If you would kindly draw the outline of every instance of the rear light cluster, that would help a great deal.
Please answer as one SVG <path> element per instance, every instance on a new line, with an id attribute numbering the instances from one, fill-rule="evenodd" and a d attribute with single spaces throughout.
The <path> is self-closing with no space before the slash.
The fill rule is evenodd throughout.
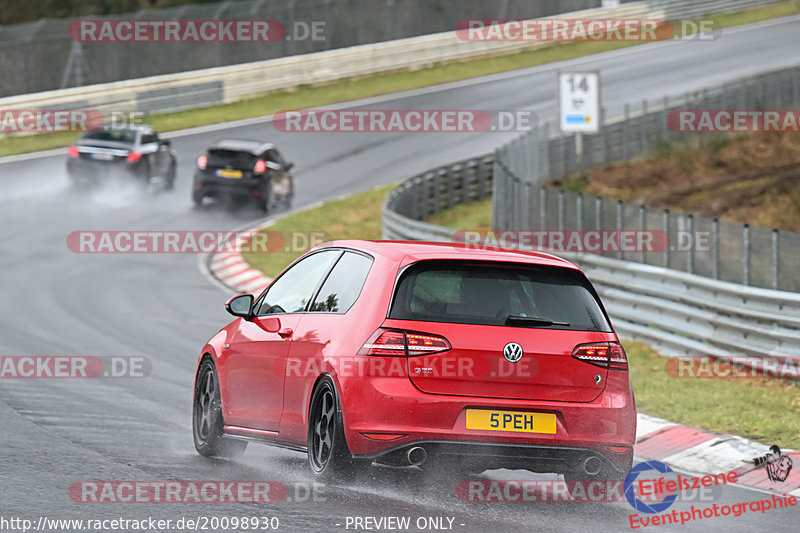
<path id="1" fill-rule="evenodd" d="M 141 160 L 142 154 L 140 151 L 133 151 L 126 157 L 126 161 L 129 163 L 133 163 L 137 162 Z"/>
<path id="2" fill-rule="evenodd" d="M 77 147 L 78 146 L 73 145 L 69 147 L 68 152 L 69 157 L 74 158 L 80 157 L 79 156 L 79 151 Z"/>
<path id="3" fill-rule="evenodd" d="M 266 172 L 267 168 L 265 161 L 262 159 L 258 159 L 260 160 L 257 160 L 254 166 L 254 173 L 259 174 Z"/>
<path id="4" fill-rule="evenodd" d="M 207 157 L 204 155 L 202 155 L 198 157 L 197 161 L 197 165 L 199 169 L 204 170 L 206 169 L 207 163 Z"/>
<path id="5" fill-rule="evenodd" d="M 628 370 L 628 365 L 627 358 L 623 347 L 618 342 L 603 342 L 601 343 L 590 343 L 577 345 L 572 352 L 572 356 L 581 361 L 600 367 L 615 370 Z"/>
<path id="6" fill-rule="evenodd" d="M 409 331 L 378 328 L 357 353 L 361 355 L 390 356 L 402 357 L 417 356 L 442 352 L 452 349 L 447 339 L 441 336 Z"/>

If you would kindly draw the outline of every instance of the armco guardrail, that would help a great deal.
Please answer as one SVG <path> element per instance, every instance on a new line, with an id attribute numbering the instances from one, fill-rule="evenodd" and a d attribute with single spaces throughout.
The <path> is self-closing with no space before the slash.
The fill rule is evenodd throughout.
<path id="1" fill-rule="evenodd" d="M 309 84 L 318 84 L 346 78 L 391 71 L 418 68 L 446 61 L 466 59 L 508 52 L 536 45 L 529 42 L 466 41 L 459 39 L 455 31 L 428 35 L 236 65 L 94 85 L 1 98 L 0 109 L 95 109 L 102 112 L 119 111 L 165 112 L 237 101 L 269 92 Z M 614 8 L 577 11 L 558 16 L 566 18 L 646 18 L 649 12 L 646 2 L 633 2 Z"/>
<path id="2" fill-rule="evenodd" d="M 767 356 L 782 360 L 800 360 L 800 294 L 748 287 L 658 267 L 590 254 L 558 254 L 580 265 L 598 289 L 612 318 L 615 328 L 621 336 L 646 342 L 668 355 L 703 355 L 722 358 L 742 355 L 761 357 Z M 389 194 L 382 206 L 383 239 L 451 241 L 458 239 L 454 230 L 424 222 L 425 218 L 448 207 L 485 198 L 493 178 L 493 156 L 486 156 L 441 167 L 408 179 Z"/>
<path id="3" fill-rule="evenodd" d="M 237 0 L 213 3 L 193 2 L 183 5 L 91 18 L 102 21 L 129 20 L 268 20 L 282 23 L 290 37 L 267 43 L 208 42 L 197 44 L 163 46 L 144 42 L 88 43 L 71 42 L 68 32 L 71 23 L 80 19 L 45 19 L 29 23 L 0 26 L 0 41 L 4 49 L 0 67 L 16 75 L 0 77 L 0 97 L 77 86 L 103 83 L 260 61 L 436 33 L 453 29 L 461 18 L 536 18 L 571 11 L 601 7 L 601 0 L 550 0 L 543 2 L 524 0 L 483 0 L 478 3 L 459 0 Z M 131 5 L 135 2 L 113 2 Z"/>
<path id="4" fill-rule="evenodd" d="M 493 55 L 544 44 L 525 41 L 466 41 L 459 39 L 455 31 L 440 33 L 235 65 L 153 76 L 129 80 L 0 98 L 0 109 L 95 109 L 101 111 L 129 111 L 164 112 L 231 102 L 277 90 L 295 87 L 299 85 L 323 83 L 344 78 L 397 70 L 414 69 L 441 62 Z M 770 0 L 720 0 L 709 2 L 694 0 L 652 0 L 623 3 L 616 7 L 583 10 L 557 15 L 561 18 L 630 18 L 673 19 L 698 16 L 705 13 L 730 11 L 770 3 Z M 512 10 L 504 14 L 508 17 L 518 16 Z M 134 45 L 114 43 L 118 47 L 129 47 Z"/>
<path id="5" fill-rule="evenodd" d="M 550 136 L 547 127 L 532 131 L 497 149 L 493 197 L 493 228 L 507 230 L 619 229 L 663 231 L 671 243 L 680 243 L 687 234 L 695 242 L 661 254 L 611 253 L 617 258 L 654 265 L 748 286 L 800 292 L 800 234 L 629 203 L 618 202 L 608 198 L 592 197 L 544 186 L 549 181 L 577 175 L 591 168 L 648 156 L 655 147 L 668 147 L 671 142 L 704 141 L 722 134 L 675 132 L 668 127 L 668 115 L 679 110 L 739 109 L 764 110 L 796 109 L 800 102 L 800 66 L 760 74 L 718 87 L 705 89 L 682 98 L 664 99 L 661 105 L 649 106 L 643 101 L 640 113 L 631 114 L 627 104 L 622 119 L 604 123 L 597 134 L 583 135 L 583 156 L 580 162 L 576 156 L 574 136 Z M 764 175 L 793 175 L 798 171 L 796 165 L 756 170 L 744 177 L 751 179 Z M 696 246 L 700 235 L 707 242 L 707 246 Z"/>

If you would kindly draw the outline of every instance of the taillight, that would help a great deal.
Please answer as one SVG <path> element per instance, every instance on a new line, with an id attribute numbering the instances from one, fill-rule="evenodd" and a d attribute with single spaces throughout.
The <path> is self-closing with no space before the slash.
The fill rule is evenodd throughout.
<path id="1" fill-rule="evenodd" d="M 448 341 L 444 337 L 432 335 L 407 332 L 406 337 L 409 356 L 435 353 L 449 350 L 451 347 Z"/>
<path id="2" fill-rule="evenodd" d="M 357 354 L 361 355 L 405 356 L 406 355 L 405 335 L 403 331 L 389 330 L 378 328 L 362 347 Z"/>
<path id="3" fill-rule="evenodd" d="M 627 370 L 628 366 L 627 357 L 621 344 L 614 342 L 604 342 L 602 343 L 590 343 L 577 345 L 572 352 L 573 357 L 584 362 L 603 368 L 615 370 Z"/>
<path id="4" fill-rule="evenodd" d="M 197 160 L 197 164 L 199 169 L 204 170 L 206 169 L 207 163 L 207 158 L 205 155 L 201 155 Z"/>
<path id="5" fill-rule="evenodd" d="M 77 146 L 73 145 L 69 147 L 68 152 L 69 157 L 74 158 L 80 157 L 79 156 L 79 152 Z"/>
<path id="6" fill-rule="evenodd" d="M 256 161 L 254 168 L 254 173 L 259 174 L 266 172 L 267 168 L 265 161 L 262 159 L 260 159 Z"/>
<path id="7" fill-rule="evenodd" d="M 436 353 L 450 350 L 451 346 L 445 337 L 416 332 L 378 328 L 357 353 L 361 355 L 394 356 L 400 357 L 413 356 Z"/>
<path id="8" fill-rule="evenodd" d="M 133 151 L 126 157 L 126 161 L 129 163 L 133 163 L 137 162 L 141 160 L 142 155 L 140 151 Z"/>

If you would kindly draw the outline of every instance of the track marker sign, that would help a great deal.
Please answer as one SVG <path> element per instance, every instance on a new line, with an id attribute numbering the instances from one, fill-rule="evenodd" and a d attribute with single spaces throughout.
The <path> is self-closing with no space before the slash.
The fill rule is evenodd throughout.
<path id="1" fill-rule="evenodd" d="M 558 72 L 558 80 L 559 124 L 562 132 L 568 133 L 598 133 L 600 126 L 600 99 L 599 74 L 596 70 L 587 72 Z"/>

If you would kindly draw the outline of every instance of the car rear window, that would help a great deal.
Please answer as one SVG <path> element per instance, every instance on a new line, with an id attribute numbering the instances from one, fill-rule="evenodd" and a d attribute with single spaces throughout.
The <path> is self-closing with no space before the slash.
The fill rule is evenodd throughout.
<path id="1" fill-rule="evenodd" d="M 220 167 L 230 165 L 236 168 L 251 168 L 255 163 L 255 156 L 248 152 L 224 149 L 208 149 L 207 164 L 213 167 Z"/>
<path id="2" fill-rule="evenodd" d="M 136 140 L 136 132 L 132 130 L 114 129 L 100 129 L 88 132 L 81 139 L 88 140 L 107 141 L 124 143 L 129 144 L 134 144 Z"/>
<path id="3" fill-rule="evenodd" d="M 611 328 L 594 290 L 584 275 L 576 270 L 558 267 L 509 263 L 483 263 L 456 261 L 423 261 L 414 264 L 404 271 L 397 286 L 389 317 L 397 319 L 488 325 L 512 325 L 507 322 L 509 316 L 523 318 L 514 320 L 513 324 L 523 327 L 541 327 L 552 329 L 610 332 Z M 544 319 L 557 323 L 537 322 L 532 319 Z"/>

